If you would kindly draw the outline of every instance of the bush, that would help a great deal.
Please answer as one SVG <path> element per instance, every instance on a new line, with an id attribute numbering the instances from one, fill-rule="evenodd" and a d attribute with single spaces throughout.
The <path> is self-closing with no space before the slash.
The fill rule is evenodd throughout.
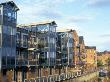
<path id="1" fill-rule="evenodd" d="M 103 64 L 102 60 L 98 60 L 97 63 L 97 67 L 99 67 L 103 66 Z"/>
<path id="2" fill-rule="evenodd" d="M 110 63 L 110 56 L 106 61 L 109 67 Z"/>

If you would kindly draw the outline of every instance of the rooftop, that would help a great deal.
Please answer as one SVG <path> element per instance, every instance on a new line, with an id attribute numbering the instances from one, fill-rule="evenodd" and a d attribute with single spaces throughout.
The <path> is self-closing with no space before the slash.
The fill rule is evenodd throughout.
<path id="1" fill-rule="evenodd" d="M 72 32 L 76 31 L 71 29 L 67 29 L 63 28 L 65 29 L 59 29 L 55 31 L 57 32 Z"/>
<path id="2" fill-rule="evenodd" d="M 96 46 L 85 46 L 86 49 L 92 49 L 96 50 Z"/>
<path id="3" fill-rule="evenodd" d="M 19 9 L 16 4 L 12 1 L 6 1 L 8 2 L 4 2 L 0 4 L 1 5 L 5 5 L 9 4 L 13 7 L 14 7 L 17 12 Z"/>
<path id="4" fill-rule="evenodd" d="M 42 22 L 39 22 L 35 23 L 25 24 L 17 25 L 17 27 L 27 27 L 31 26 L 44 25 L 49 24 L 56 25 L 55 21 L 46 21 Z"/>

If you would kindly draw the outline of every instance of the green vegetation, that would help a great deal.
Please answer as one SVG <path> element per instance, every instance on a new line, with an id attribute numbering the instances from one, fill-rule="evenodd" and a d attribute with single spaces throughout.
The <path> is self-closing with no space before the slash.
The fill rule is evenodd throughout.
<path id="1" fill-rule="evenodd" d="M 97 66 L 99 67 L 103 66 L 103 64 L 102 60 L 97 60 Z"/>
<path id="2" fill-rule="evenodd" d="M 108 65 L 109 67 L 110 65 L 110 56 L 106 61 Z"/>
<path id="3" fill-rule="evenodd" d="M 110 80 L 110 57 L 106 60 L 108 67 L 108 77 Z"/>

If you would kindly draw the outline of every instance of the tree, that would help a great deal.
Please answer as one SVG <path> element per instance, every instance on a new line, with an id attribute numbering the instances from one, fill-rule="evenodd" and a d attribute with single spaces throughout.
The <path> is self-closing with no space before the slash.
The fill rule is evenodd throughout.
<path id="1" fill-rule="evenodd" d="M 109 67 L 110 63 L 110 56 L 106 61 Z"/>
<path id="2" fill-rule="evenodd" d="M 103 64 L 102 60 L 97 60 L 97 67 L 99 67 L 103 66 Z"/>
<path id="3" fill-rule="evenodd" d="M 109 68 L 110 64 L 110 57 L 106 60 L 108 67 L 108 77 L 110 80 L 110 66 Z"/>

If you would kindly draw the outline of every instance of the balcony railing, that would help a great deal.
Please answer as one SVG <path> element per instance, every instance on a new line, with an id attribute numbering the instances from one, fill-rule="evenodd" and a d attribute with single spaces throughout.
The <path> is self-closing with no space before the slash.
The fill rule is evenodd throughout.
<path id="1" fill-rule="evenodd" d="M 59 82 L 71 79 L 78 77 L 82 76 L 81 75 L 81 71 L 77 71 L 73 72 L 63 73 L 59 75 L 58 74 L 52 75 L 47 76 L 49 77 L 45 77 L 45 76 L 32 79 L 28 80 L 25 79 L 24 82 Z"/>
<path id="2" fill-rule="evenodd" d="M 34 60 L 29 60 L 28 63 L 28 65 L 34 65 L 34 66 L 38 65 L 38 62 Z"/>

